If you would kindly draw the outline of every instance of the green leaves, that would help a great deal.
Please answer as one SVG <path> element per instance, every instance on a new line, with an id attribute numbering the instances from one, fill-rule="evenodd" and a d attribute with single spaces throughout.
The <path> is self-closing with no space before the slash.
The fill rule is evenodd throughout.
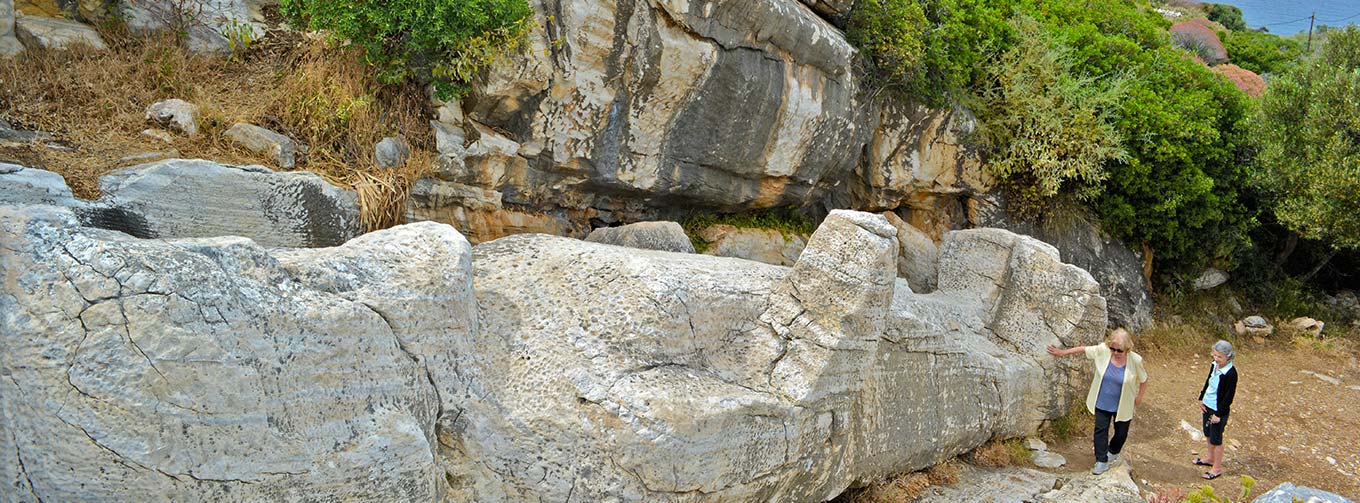
<path id="1" fill-rule="evenodd" d="M 1360 249 L 1360 98 L 1360 30 L 1352 26 L 1329 33 L 1321 53 L 1273 80 L 1262 99 L 1253 130 L 1259 144 L 1259 181 L 1275 198 L 1277 219 L 1302 237 L 1324 241 L 1337 248 Z"/>
<path id="2" fill-rule="evenodd" d="M 985 67 L 992 85 L 983 90 L 977 112 L 982 120 L 981 139 L 992 152 L 988 167 L 1018 191 L 1021 213 L 1036 214 L 1043 201 L 1063 191 L 1072 192 L 1080 199 L 1089 200 L 1102 190 L 1101 182 L 1106 178 L 1104 163 L 1126 161 L 1128 152 L 1122 147 L 1123 137 L 1115 126 L 1115 111 L 1127 87 L 1127 79 L 1121 76 L 1105 79 L 1073 74 L 1075 62 L 1070 49 L 1047 32 L 1033 18 L 1021 17 L 1012 22 L 1017 34 L 1017 42 Z"/>
<path id="3" fill-rule="evenodd" d="M 393 83 L 413 79 L 434 84 L 437 92 L 445 99 L 460 93 L 471 80 L 499 59 L 521 48 L 524 36 L 532 25 L 532 12 L 525 0 L 281 0 L 283 12 L 291 19 L 315 30 L 329 30 L 334 37 L 363 48 L 366 62 L 376 67 L 380 82 Z"/>

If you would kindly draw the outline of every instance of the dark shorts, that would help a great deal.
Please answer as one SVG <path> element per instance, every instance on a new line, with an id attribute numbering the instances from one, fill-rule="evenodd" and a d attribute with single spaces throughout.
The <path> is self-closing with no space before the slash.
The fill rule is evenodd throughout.
<path id="1" fill-rule="evenodd" d="M 1208 410 L 1203 413 L 1203 433 L 1207 439 L 1209 444 L 1217 446 L 1223 444 L 1223 433 L 1229 418 L 1220 418 L 1219 422 L 1215 424 L 1210 422 L 1212 416 L 1216 414 L 1216 411 Z"/>

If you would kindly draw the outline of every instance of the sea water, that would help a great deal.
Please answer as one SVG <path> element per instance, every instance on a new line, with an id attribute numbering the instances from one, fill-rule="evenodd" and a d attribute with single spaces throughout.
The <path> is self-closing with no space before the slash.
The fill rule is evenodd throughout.
<path id="1" fill-rule="evenodd" d="M 1222 3 L 1237 6 L 1243 11 L 1243 19 L 1250 28 L 1266 27 L 1272 34 L 1287 35 L 1309 31 L 1309 17 L 1316 13 L 1315 25 L 1325 25 L 1336 27 L 1360 23 L 1360 0 L 1313 0 L 1309 1 L 1289 0 L 1211 0 L 1215 3 Z"/>

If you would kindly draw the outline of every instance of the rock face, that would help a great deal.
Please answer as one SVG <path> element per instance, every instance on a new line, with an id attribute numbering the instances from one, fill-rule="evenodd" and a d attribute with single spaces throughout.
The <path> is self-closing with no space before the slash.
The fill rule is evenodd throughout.
<path id="1" fill-rule="evenodd" d="M 923 213 L 917 227 L 931 227 L 937 238 L 952 227 L 935 212 L 952 210 L 975 189 L 986 189 L 976 154 L 958 144 L 959 132 L 972 126 L 967 114 L 913 107 L 889 110 L 861 92 L 851 67 L 855 50 L 840 31 L 822 17 L 849 10 L 852 1 L 820 0 L 801 5 L 798 0 L 739 0 L 720 5 L 696 0 L 652 2 L 636 0 L 531 0 L 539 28 L 531 34 L 527 57 L 496 68 L 485 82 L 461 102 L 441 103 L 439 117 L 433 124 L 440 153 L 434 175 L 437 179 L 501 193 L 507 211 L 564 211 L 577 229 L 591 219 L 612 223 L 675 218 L 664 211 L 677 205 L 726 212 L 787 206 L 888 210 L 908 203 Z M 451 209 L 431 208 L 451 217 Z"/>
<path id="2" fill-rule="evenodd" d="M 90 27 L 78 22 L 61 19 L 33 16 L 21 16 L 16 19 L 15 26 L 15 33 L 18 39 L 24 46 L 32 48 L 59 49 L 68 49 L 76 45 L 85 45 L 97 50 L 107 50 L 107 46 L 97 32 Z"/>
<path id="3" fill-rule="evenodd" d="M 171 159 L 123 169 L 101 178 L 102 199 L 91 202 L 75 199 L 59 174 L 0 163 L 0 204 L 30 205 L 43 204 L 72 208 L 85 225 L 120 231 L 142 238 L 175 238 L 232 235 L 248 237 L 265 246 L 280 247 L 322 247 L 339 245 L 361 233 L 359 210 L 356 193 L 333 186 L 318 176 L 307 172 L 275 173 L 261 166 L 236 167 L 200 160 Z"/>
<path id="4" fill-rule="evenodd" d="M 916 295 L 896 275 L 896 230 L 880 216 L 840 211 L 831 213 L 792 269 L 731 259 L 611 247 L 543 235 L 514 236 L 475 246 L 473 258 L 482 333 L 489 340 L 461 357 L 453 401 L 461 414 L 441 440 L 456 499 L 473 501 L 580 500 L 667 501 L 826 500 L 856 481 L 923 467 L 978 446 L 990 438 L 1025 435 L 1080 396 L 1080 369 L 1043 356 L 1047 343 L 1085 344 L 1097 341 L 1104 328 L 1104 302 L 1089 274 L 1058 262 L 1052 247 L 999 230 L 950 233 L 942 250 L 940 290 L 930 295 Z"/>
<path id="5" fill-rule="evenodd" d="M 19 205 L 53 205 L 71 207 L 82 206 L 86 203 L 77 200 L 61 176 L 47 170 L 30 169 L 14 164 L 0 163 L 0 204 Z"/>
<path id="6" fill-rule="evenodd" d="M 853 484 L 930 465 L 996 438 L 1026 436 L 1077 401 L 1085 384 L 1080 366 L 1048 358 L 1044 346 L 1093 344 L 1104 330 L 1104 301 L 1089 274 L 1059 262 L 1051 246 L 995 229 L 950 233 L 941 248 L 939 290 L 920 296 L 896 276 L 896 230 L 877 214 L 834 211 L 791 269 L 728 258 L 624 248 L 544 235 L 514 236 L 474 247 L 449 227 L 425 222 L 369 234 L 332 249 L 270 251 L 242 238 L 147 240 L 83 226 L 70 210 L 53 206 L 0 207 L 0 314 L 5 324 L 0 401 L 0 486 L 47 501 L 231 500 L 290 499 L 394 501 L 824 501 Z"/>
<path id="7" fill-rule="evenodd" d="M 0 56 L 6 57 L 15 55 L 22 51 L 23 47 L 18 40 L 14 32 L 15 23 L 14 0 L 0 0 Z"/>
<path id="8" fill-rule="evenodd" d="M 274 2 L 267 0 L 195 0 L 191 2 L 180 0 L 143 0 L 135 2 L 120 2 L 116 4 L 119 16 L 131 30 L 142 32 L 171 28 L 183 23 L 186 47 L 192 51 L 202 53 L 228 53 L 233 50 L 233 41 L 239 45 L 243 40 L 256 41 L 265 35 L 264 25 L 256 21 L 262 18 L 260 10 L 263 6 Z"/>
<path id="9" fill-rule="evenodd" d="M 740 258 L 773 265 L 791 266 L 796 262 L 807 243 L 806 237 L 773 229 L 740 228 L 724 224 L 716 224 L 700 230 L 698 237 L 709 245 L 704 254 L 726 257 Z"/>
<path id="10" fill-rule="evenodd" d="M 637 248 L 685 253 L 696 253 L 693 245 L 681 226 L 675 222 L 641 222 L 617 227 L 596 228 L 587 236 L 586 241 Z"/>
<path id="11" fill-rule="evenodd" d="M 1063 260 L 1086 270 L 1096 279 L 1108 304 L 1109 322 L 1112 327 L 1125 327 L 1135 332 L 1152 327 L 1153 302 L 1143 270 L 1144 256 L 1121 241 L 1110 236 L 1099 227 L 1093 217 L 1074 214 L 1054 215 L 1037 222 L 1023 222 L 1008 216 L 1004 199 L 976 218 L 982 225 L 1005 228 L 1018 233 L 1032 236 L 1057 248 Z"/>
<path id="12" fill-rule="evenodd" d="M 447 374 L 439 341 L 467 337 L 473 327 L 468 244 L 451 227 L 423 224 L 370 234 L 338 248 L 271 253 L 245 239 L 141 240 L 110 231 L 80 227 L 75 216 L 64 208 L 0 206 L 0 310 L 5 328 L 0 365 L 6 377 L 0 381 L 0 475 L 7 501 L 283 500 L 436 501 L 444 482 L 433 451 L 442 404 L 433 379 Z"/>
<path id="13" fill-rule="evenodd" d="M 86 220 L 101 227 L 123 231 L 138 237 L 205 237 L 225 235 L 247 236 L 264 246 L 287 247 L 323 247 L 341 244 L 360 233 L 358 203 L 356 193 L 333 186 L 315 174 L 304 172 L 275 173 L 261 166 L 236 167 L 217 164 L 209 161 L 173 159 L 124 169 L 101 178 L 100 210 L 82 215 Z"/>

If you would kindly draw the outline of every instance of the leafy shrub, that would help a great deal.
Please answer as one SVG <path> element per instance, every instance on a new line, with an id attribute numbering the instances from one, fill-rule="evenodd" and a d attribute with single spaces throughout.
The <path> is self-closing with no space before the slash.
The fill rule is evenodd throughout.
<path id="1" fill-rule="evenodd" d="M 1303 237 L 1323 241 L 1337 248 L 1360 249 L 1360 104 L 1353 98 L 1360 87 L 1360 29 L 1348 27 L 1332 32 L 1318 55 L 1273 80 L 1262 101 L 1255 123 L 1255 136 L 1259 144 L 1260 181 L 1275 197 L 1275 214 L 1286 227 Z"/>
<path id="2" fill-rule="evenodd" d="M 982 78 L 981 63 L 986 56 L 1007 47 L 1010 34 L 1006 21 L 1011 9 L 1001 0 L 863 0 L 856 3 L 848 21 L 847 38 L 862 51 L 868 64 L 867 74 L 872 84 L 901 96 L 936 106 L 944 106 L 962 97 L 971 84 Z"/>
<path id="3" fill-rule="evenodd" d="M 1205 5 L 1205 7 L 1208 19 L 1217 23 L 1232 31 L 1244 31 L 1248 29 L 1242 17 L 1242 11 L 1238 7 L 1231 5 L 1210 3 Z"/>
<path id="4" fill-rule="evenodd" d="M 1248 31 L 1220 32 L 1221 39 L 1231 61 L 1237 65 L 1258 74 L 1263 74 L 1279 72 L 1298 61 L 1302 54 L 1303 48 L 1299 41 L 1282 38 L 1271 34 Z"/>
<path id="5" fill-rule="evenodd" d="M 328 30 L 336 37 L 363 48 L 367 62 L 379 68 L 379 81 L 390 84 L 408 80 L 433 83 L 438 94 L 447 98 L 464 92 L 469 81 L 498 59 L 520 48 L 532 22 L 530 8 L 525 0 L 398 0 L 385 2 L 369 0 L 281 0 L 284 15 L 312 29 Z"/>
<path id="6" fill-rule="evenodd" d="M 1031 214 L 1041 207 L 1042 202 L 1062 191 L 1076 194 L 1078 198 L 1088 199 L 1100 193 L 1105 162 L 1126 160 L 1127 155 L 1111 114 L 1118 104 L 1127 80 L 1121 77 L 1100 79 L 1072 74 L 1074 61 L 1068 48 L 1043 31 L 1037 20 L 1021 16 L 1013 22 L 1017 35 L 1017 43 L 986 66 L 990 86 L 984 90 L 977 111 L 981 119 L 983 143 L 994 151 L 987 166 L 1013 188 L 1021 214 Z"/>

